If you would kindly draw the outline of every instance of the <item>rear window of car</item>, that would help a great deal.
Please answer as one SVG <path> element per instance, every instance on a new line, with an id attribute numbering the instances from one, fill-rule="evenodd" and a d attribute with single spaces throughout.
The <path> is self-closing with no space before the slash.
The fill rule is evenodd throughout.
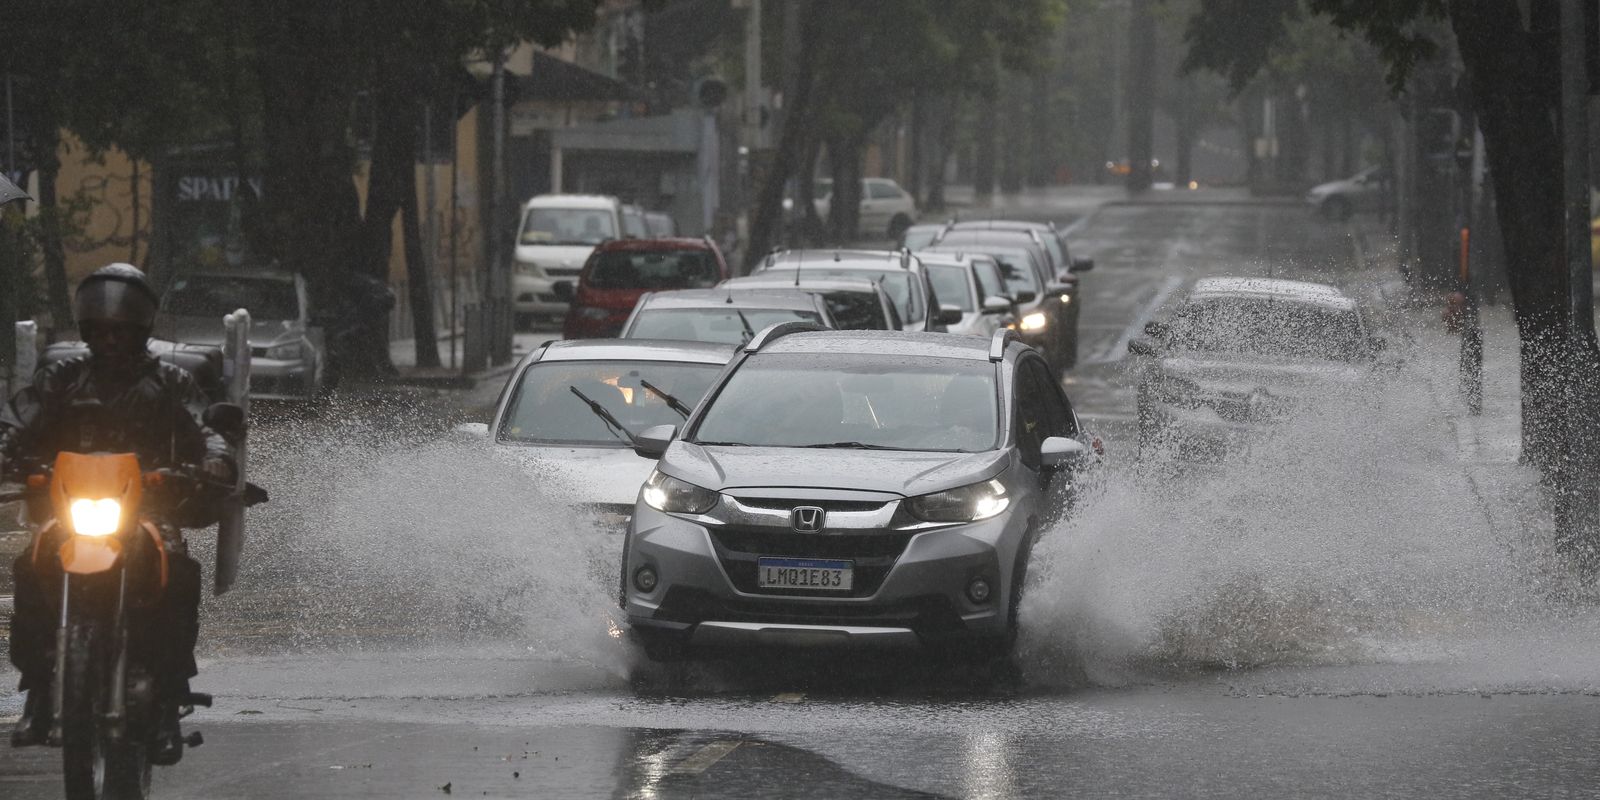
<path id="1" fill-rule="evenodd" d="M 887 330 L 892 328 L 878 295 L 873 293 L 850 291 L 835 291 L 824 294 L 824 298 L 839 329 L 846 330 Z"/>
<path id="2" fill-rule="evenodd" d="M 711 308 L 663 309 L 640 309 L 624 338 L 680 340 L 732 344 L 743 344 L 765 327 L 781 322 L 804 321 L 823 324 L 820 314 L 799 310 L 717 307 Z"/>
<path id="3" fill-rule="evenodd" d="M 1233 353 L 1298 359 L 1355 361 L 1368 353 L 1358 315 L 1355 311 L 1277 299 L 1230 297 L 1213 297 L 1185 302 L 1176 312 L 1169 327 L 1168 340 L 1175 348 L 1191 351 Z"/>
<path id="4" fill-rule="evenodd" d="M 720 279 L 717 263 L 713 254 L 703 250 L 667 250 L 663 251 L 621 251 L 597 252 L 591 258 L 586 274 L 582 280 L 584 285 L 598 289 L 642 289 L 647 290 L 668 289 L 703 288 L 714 286 Z"/>

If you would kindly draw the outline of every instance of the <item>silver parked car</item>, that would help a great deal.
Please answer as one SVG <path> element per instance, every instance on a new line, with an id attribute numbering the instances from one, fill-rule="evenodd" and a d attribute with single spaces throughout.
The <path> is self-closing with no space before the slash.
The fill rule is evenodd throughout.
<path id="1" fill-rule="evenodd" d="M 998 263 L 993 257 L 981 254 L 924 252 L 920 254 L 943 306 L 959 309 L 962 315 L 960 321 L 948 326 L 948 332 L 987 337 L 1013 321 L 1013 299 L 1003 291 L 1003 280 Z"/>
<path id="2" fill-rule="evenodd" d="M 510 377 L 488 429 L 495 445 L 523 448 L 546 462 L 543 474 L 573 502 L 621 529 L 652 466 L 633 453 L 633 436 L 654 425 L 682 423 L 733 353 L 731 346 L 679 341 L 588 339 L 551 342 L 524 357 Z"/>
<path id="3" fill-rule="evenodd" d="M 1033 541 L 1070 504 L 1076 470 L 1091 466 L 1095 448 L 1041 356 L 1004 329 L 991 339 L 958 335 L 869 331 L 820 331 L 803 323 L 769 327 L 739 350 L 700 406 L 685 422 L 642 432 L 639 454 L 661 459 L 641 490 L 628 531 L 620 580 L 623 605 L 634 634 L 652 659 L 672 659 L 701 646 L 872 644 L 929 646 L 959 655 L 987 658 L 1007 655 L 1014 643 L 1018 607 Z"/>
<path id="4" fill-rule="evenodd" d="M 325 381 L 326 353 L 322 328 L 313 324 L 306 285 L 299 274 L 277 271 L 253 272 L 215 272 L 182 274 L 172 280 L 165 293 L 155 327 L 155 336 L 180 343 L 220 346 L 224 337 L 223 316 L 243 307 L 250 312 L 252 324 L 249 339 L 251 350 L 250 396 L 254 399 L 308 401 L 321 396 Z"/>
<path id="5" fill-rule="evenodd" d="M 1351 177 L 1318 185 L 1309 190 L 1304 200 L 1326 218 L 1338 220 L 1347 220 L 1356 212 L 1376 211 L 1382 206 L 1384 185 L 1387 180 L 1385 170 L 1376 166 L 1364 170 Z"/>

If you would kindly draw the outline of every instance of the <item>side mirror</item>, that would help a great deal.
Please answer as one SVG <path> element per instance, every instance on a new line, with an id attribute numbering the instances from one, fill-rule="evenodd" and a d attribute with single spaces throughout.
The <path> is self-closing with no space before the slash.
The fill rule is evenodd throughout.
<path id="1" fill-rule="evenodd" d="M 1136 338 L 1129 341 L 1128 345 L 1128 349 L 1131 354 L 1143 356 L 1153 356 L 1157 354 L 1157 347 L 1154 341 L 1148 338 Z"/>
<path id="2" fill-rule="evenodd" d="M 1072 259 L 1072 263 L 1069 268 L 1070 272 L 1075 273 L 1091 271 L 1094 267 L 1094 260 L 1086 258 L 1076 257 Z"/>
<path id="3" fill-rule="evenodd" d="M 561 302 L 571 303 L 575 297 L 575 292 L 572 283 L 567 281 L 562 281 L 552 284 L 552 292 Z"/>
<path id="4" fill-rule="evenodd" d="M 939 313 L 937 317 L 937 322 L 942 325 L 953 325 L 958 324 L 962 321 L 963 315 L 963 311 L 959 306 L 949 305 L 941 305 Z"/>
<path id="5" fill-rule="evenodd" d="M 1090 451 L 1088 447 L 1075 439 L 1064 437 L 1048 437 L 1041 443 L 1041 463 L 1044 468 L 1054 470 L 1073 468 L 1086 459 Z"/>
<path id="6" fill-rule="evenodd" d="M 217 403 L 210 406 L 203 412 L 202 421 L 211 429 L 232 443 L 243 439 L 246 429 L 246 421 L 244 409 L 239 405 L 231 403 Z"/>
<path id="7" fill-rule="evenodd" d="M 634 437 L 634 452 L 641 457 L 654 460 L 659 459 L 664 455 L 672 440 L 676 438 L 678 431 L 678 426 L 668 424 L 655 426 L 645 429 Z"/>
<path id="8" fill-rule="evenodd" d="M 1026 304 L 1032 302 L 1037 298 L 1037 293 L 1027 290 L 1023 290 L 1016 293 L 1015 298 L 1015 302 L 1019 304 Z"/>
<path id="9" fill-rule="evenodd" d="M 468 422 L 459 424 L 453 429 L 455 434 L 464 439 L 479 440 L 489 438 L 490 431 L 488 424 L 479 422 Z"/>
<path id="10" fill-rule="evenodd" d="M 1170 332 L 1170 327 L 1165 323 L 1154 321 L 1149 321 L 1144 327 L 1144 333 L 1146 336 L 1158 339 L 1163 339 L 1169 336 Z"/>
<path id="11" fill-rule="evenodd" d="M 1001 314 L 1007 312 L 1011 309 L 1011 301 L 1004 297 L 998 296 L 990 296 L 985 298 L 982 303 L 981 313 L 986 315 L 993 314 Z"/>

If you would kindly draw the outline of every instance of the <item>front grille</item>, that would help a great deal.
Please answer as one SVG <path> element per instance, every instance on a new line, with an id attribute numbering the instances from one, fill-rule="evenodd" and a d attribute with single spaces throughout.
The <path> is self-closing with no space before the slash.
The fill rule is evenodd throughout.
<path id="1" fill-rule="evenodd" d="M 799 596 L 866 597 L 877 591 L 914 534 L 907 532 L 884 532 L 841 534 L 797 533 L 785 530 L 750 528 L 726 528 L 712 530 L 712 539 L 719 559 L 736 588 L 745 593 Z M 758 559 L 763 556 L 842 559 L 853 562 L 853 586 L 849 592 L 799 590 L 795 589 L 774 590 L 757 588 Z"/>
<path id="2" fill-rule="evenodd" d="M 780 512 L 787 515 L 797 506 L 810 506 L 819 507 L 830 513 L 871 512 L 878 511 L 887 504 L 883 501 L 813 500 L 799 500 L 772 498 L 733 496 L 739 504 L 747 508 L 773 512 Z"/>

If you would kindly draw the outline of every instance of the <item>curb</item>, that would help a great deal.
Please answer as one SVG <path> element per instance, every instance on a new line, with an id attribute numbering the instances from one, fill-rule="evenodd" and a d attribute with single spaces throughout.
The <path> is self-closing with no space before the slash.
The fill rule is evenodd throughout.
<path id="1" fill-rule="evenodd" d="M 518 359 L 503 365 L 497 366 L 484 371 L 470 374 L 402 375 L 377 380 L 363 381 L 359 385 L 374 387 L 389 387 L 402 386 L 448 390 L 471 390 L 483 382 L 505 377 L 515 369 Z"/>

